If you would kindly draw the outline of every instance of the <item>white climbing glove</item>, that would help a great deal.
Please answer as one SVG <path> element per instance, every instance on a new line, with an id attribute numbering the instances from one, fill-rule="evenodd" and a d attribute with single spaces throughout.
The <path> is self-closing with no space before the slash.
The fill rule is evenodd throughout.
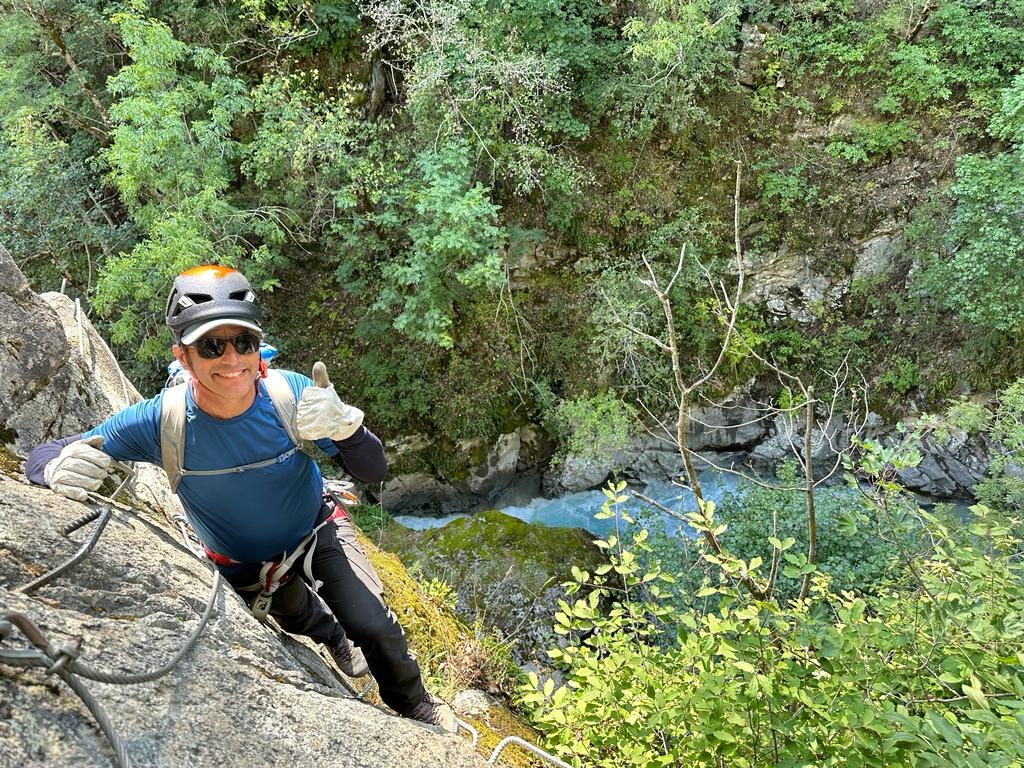
<path id="1" fill-rule="evenodd" d="M 360 409 L 344 403 L 337 394 L 329 379 L 326 367 L 322 361 L 314 363 L 312 375 L 314 386 L 308 386 L 303 392 L 297 407 L 297 424 L 300 437 L 305 440 L 315 440 L 326 438 L 338 441 L 346 439 L 356 432 L 363 422 L 364 414 Z"/>
<path id="2" fill-rule="evenodd" d="M 44 480 L 53 491 L 73 500 L 87 501 L 87 491 L 96 491 L 106 478 L 113 464 L 113 459 L 101 451 L 104 440 L 103 435 L 96 435 L 87 439 L 73 442 L 64 447 L 58 456 L 49 462 L 44 469 Z"/>

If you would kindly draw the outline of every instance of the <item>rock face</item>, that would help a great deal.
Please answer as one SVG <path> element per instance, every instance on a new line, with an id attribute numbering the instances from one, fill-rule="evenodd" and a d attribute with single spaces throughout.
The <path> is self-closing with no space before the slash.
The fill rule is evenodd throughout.
<path id="1" fill-rule="evenodd" d="M 73 354 L 58 314 L 44 301 L 33 293 L 7 251 L 0 246 L 0 442 L 23 453 L 47 437 L 78 432 L 92 425 L 97 415 L 111 412 L 110 405 L 99 383 L 91 378 L 86 359 L 103 353 L 92 344 L 92 337 L 83 340 L 84 357 Z"/>
<path id="2" fill-rule="evenodd" d="M 394 513 L 440 515 L 478 512 L 484 509 L 524 505 L 541 494 L 550 497 L 602 487 L 614 474 L 639 483 L 678 480 L 685 472 L 672 429 L 673 416 L 662 421 L 668 428 L 636 436 L 626 450 L 599 458 L 569 456 L 542 474 L 542 466 L 519 459 L 511 473 L 513 441 L 507 435 L 493 448 L 479 470 L 501 479 L 480 495 L 474 495 L 466 484 L 447 484 L 426 473 L 400 475 L 387 482 L 382 503 Z M 738 396 L 719 405 L 694 408 L 687 423 L 687 445 L 699 456 L 694 463 L 698 470 L 720 467 L 741 467 L 760 474 L 775 472 L 781 462 L 804 454 L 803 418 L 781 415 L 766 420 L 752 402 Z M 974 485 L 983 478 L 989 463 L 989 446 L 982 439 L 955 432 L 943 443 L 927 436 L 919 447 L 923 459 L 917 467 L 900 471 L 900 481 L 910 490 L 934 498 L 962 499 L 970 497 Z M 831 472 L 837 458 L 836 450 L 849 447 L 850 427 L 843 418 L 835 417 L 828 422 L 817 422 L 812 433 L 812 456 L 818 473 Z M 870 414 L 863 436 L 892 445 L 900 436 L 888 433 L 876 414 Z M 538 429 L 527 425 L 520 432 Z M 527 444 L 520 436 L 520 447 Z"/>
<path id="3" fill-rule="evenodd" d="M 984 477 L 989 464 L 989 447 L 983 439 L 970 436 L 959 430 L 953 430 L 945 441 L 939 441 L 930 435 L 923 438 L 920 449 L 923 458 L 917 466 L 901 471 L 899 475 L 901 483 L 912 490 L 936 498 L 962 498 L 970 496 L 972 487 Z"/>
<path id="4" fill-rule="evenodd" d="M 313 651 L 257 622 L 229 588 L 218 596 L 213 616 L 195 647 L 167 677 L 148 684 L 112 685 L 83 681 L 87 689 L 98 699 L 127 748 L 133 765 L 166 768 L 221 765 L 426 766 L 484 766 L 461 737 L 444 736 L 352 698 Z M 58 498 L 49 491 L 0 476 L 0 493 L 6 513 L 0 519 L 0 613 L 19 612 L 29 616 L 56 646 L 78 635 L 84 638 L 81 660 L 107 671 L 132 672 L 156 669 L 173 656 L 198 622 L 210 592 L 211 571 L 174 541 L 156 520 L 118 511 L 92 553 L 78 566 L 29 597 L 11 590 L 74 555 L 89 528 L 66 539 L 55 529 L 88 510 L 86 506 Z M 3 717 L 0 722 L 0 764 L 7 766 L 110 766 L 113 754 L 88 711 L 64 684 L 38 670 L 0 665 Z M 28 647 L 16 630 L 0 641 L 0 650 Z"/>
<path id="5" fill-rule="evenodd" d="M 383 485 L 380 502 L 393 513 L 436 515 L 477 512 L 489 508 L 525 503 L 541 492 L 541 468 L 551 455 L 551 446 L 542 430 L 537 425 L 525 424 L 515 431 L 500 436 L 490 448 L 475 440 L 458 443 L 453 450 L 463 458 L 483 455 L 476 462 L 468 461 L 472 466 L 465 477 L 448 483 L 425 471 L 404 472 L 391 476 Z M 400 439 L 388 448 L 391 466 L 400 466 L 412 456 L 426 452 L 431 446 L 427 438 L 417 435 Z"/>
<path id="6" fill-rule="evenodd" d="M 465 740 L 395 716 L 353 697 L 312 647 L 258 622 L 228 587 L 217 596 L 213 615 L 196 645 L 168 675 L 148 684 L 120 685 L 81 681 L 108 715 L 134 766 L 158 767 L 307 765 L 347 767 L 486 766 Z M 94 507 L 72 502 L 26 482 L 6 460 L 0 478 L 0 615 L 17 612 L 28 617 L 55 647 L 81 636 L 81 660 L 94 668 L 117 673 L 149 671 L 162 666 L 178 651 L 202 615 L 213 581 L 211 571 L 180 544 L 164 519 L 178 509 L 159 469 L 133 491 L 137 511 L 118 508 L 93 552 L 74 568 L 28 596 L 14 590 L 71 558 L 95 525 L 64 537 L 58 529 Z M 78 320 L 65 297 L 36 298 L 5 251 L 0 253 L 0 426 L 6 459 L 46 439 L 83 430 L 139 395 L 120 378 L 120 371 L 86 320 L 82 323 L 80 356 Z M 92 715 L 67 685 L 42 670 L 5 664 L 0 658 L 0 766 L 110 766 L 114 756 Z M 31 647 L 18 629 L 6 628 L 0 636 L 0 650 L 7 652 Z"/>
<path id="7" fill-rule="evenodd" d="M 442 527 L 416 532 L 393 524 L 381 532 L 385 546 L 397 552 L 407 567 L 417 566 L 426 577 L 442 579 L 451 584 L 455 592 L 457 612 L 470 624 L 478 620 L 495 629 L 512 644 L 510 648 L 513 659 L 522 666 L 549 663 L 545 651 L 559 642 L 561 637 L 552 632 L 559 599 L 565 599 L 565 591 L 561 584 L 570 579 L 572 566 L 593 570 L 607 561 L 603 552 L 592 544 L 593 537 L 581 529 L 559 528 L 548 529 L 531 525 L 493 509 L 453 521 Z"/>

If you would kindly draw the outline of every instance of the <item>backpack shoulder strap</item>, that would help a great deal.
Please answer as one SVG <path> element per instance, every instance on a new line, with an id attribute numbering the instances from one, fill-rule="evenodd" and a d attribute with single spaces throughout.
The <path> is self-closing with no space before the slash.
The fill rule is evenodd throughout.
<path id="1" fill-rule="evenodd" d="M 181 479 L 184 456 L 184 440 L 187 384 L 180 384 L 164 390 L 161 405 L 160 434 L 161 458 L 164 471 L 167 475 L 171 490 L 175 493 Z"/>
<path id="2" fill-rule="evenodd" d="M 305 453 L 312 456 L 314 452 L 313 442 L 304 440 L 299 436 L 297 424 L 297 405 L 294 393 L 288 382 L 280 371 L 275 369 L 268 369 L 263 383 L 275 409 L 278 418 L 292 443 Z"/>

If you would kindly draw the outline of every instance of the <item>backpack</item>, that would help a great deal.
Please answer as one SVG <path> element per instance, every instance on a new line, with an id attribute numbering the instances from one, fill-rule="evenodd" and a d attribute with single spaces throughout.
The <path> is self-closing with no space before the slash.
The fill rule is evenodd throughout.
<path id="1" fill-rule="evenodd" d="M 297 405 L 293 391 L 281 371 L 269 368 L 262 380 L 274 407 L 278 420 L 285 430 L 294 447 L 280 455 L 260 462 L 215 470 L 187 470 L 183 469 L 186 401 L 186 382 L 165 388 L 162 400 L 160 427 L 161 461 L 172 491 L 175 492 L 182 477 L 186 475 L 214 475 L 243 472 L 249 470 L 262 468 L 285 460 L 299 451 L 314 456 L 314 446 L 311 441 L 301 440 L 296 423 Z"/>

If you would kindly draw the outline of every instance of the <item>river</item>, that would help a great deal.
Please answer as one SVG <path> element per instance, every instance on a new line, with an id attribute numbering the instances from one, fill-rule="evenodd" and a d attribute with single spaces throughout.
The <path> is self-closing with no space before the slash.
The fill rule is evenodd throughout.
<path id="1" fill-rule="evenodd" d="M 526 505 L 498 508 L 504 513 L 529 523 L 551 527 L 574 527 L 583 528 L 602 537 L 614 529 L 614 518 L 599 520 L 594 517 L 607 498 L 601 490 L 591 490 L 550 498 L 536 498 Z M 655 481 L 642 486 L 640 492 L 672 510 L 683 512 L 693 508 L 693 497 L 690 492 L 665 481 Z M 700 479 L 705 498 L 717 501 L 726 493 L 737 487 L 737 476 L 708 471 L 701 473 Z M 465 515 L 460 514 L 437 517 L 402 515 L 394 517 L 395 521 L 407 527 L 418 530 L 442 526 Z M 682 524 L 670 515 L 659 513 L 668 532 L 676 531 Z M 632 498 L 624 507 L 635 510 L 643 503 Z"/>

